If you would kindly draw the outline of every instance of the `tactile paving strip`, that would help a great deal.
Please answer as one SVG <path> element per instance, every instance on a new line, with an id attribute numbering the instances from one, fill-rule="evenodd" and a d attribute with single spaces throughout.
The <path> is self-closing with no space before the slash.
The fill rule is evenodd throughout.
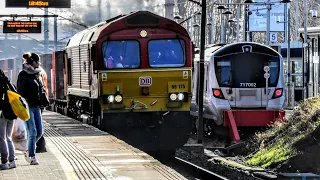
<path id="1" fill-rule="evenodd" d="M 77 175 L 79 179 L 100 179 L 98 180 L 114 179 L 111 173 L 107 173 L 107 174 L 100 171 L 100 170 L 92 161 L 86 154 L 82 149 L 80 149 L 71 142 L 68 138 L 64 137 L 48 123 L 44 123 L 44 127 L 45 131 L 44 135 L 52 141 L 57 147 L 72 166 L 76 175 Z"/>

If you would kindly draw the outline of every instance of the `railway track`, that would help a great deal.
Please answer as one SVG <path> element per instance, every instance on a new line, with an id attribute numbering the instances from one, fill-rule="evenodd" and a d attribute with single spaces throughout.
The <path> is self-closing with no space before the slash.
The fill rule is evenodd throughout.
<path id="1" fill-rule="evenodd" d="M 174 158 L 168 161 L 162 162 L 164 164 L 172 168 L 178 172 L 186 178 L 186 179 L 191 180 L 210 180 L 214 179 L 219 180 L 228 180 L 228 178 L 221 176 L 217 174 L 199 166 L 178 157 L 174 157 Z"/>

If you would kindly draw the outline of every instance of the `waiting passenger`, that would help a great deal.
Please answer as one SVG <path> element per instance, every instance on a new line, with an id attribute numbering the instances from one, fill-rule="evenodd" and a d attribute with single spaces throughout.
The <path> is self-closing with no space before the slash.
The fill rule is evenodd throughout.
<path id="1" fill-rule="evenodd" d="M 26 123 L 27 130 L 28 136 L 28 152 L 25 152 L 25 157 L 27 162 L 28 162 L 32 165 L 38 165 L 39 163 L 35 156 L 36 144 L 41 137 L 43 133 L 42 117 L 40 107 L 44 105 L 41 104 L 41 96 L 43 93 L 43 87 L 39 78 L 40 74 L 39 74 L 41 70 L 37 67 L 39 67 L 40 58 L 38 54 L 32 53 L 28 53 L 23 55 L 25 62 L 23 65 L 23 70 L 18 74 L 17 88 L 18 92 L 21 96 L 25 98 L 29 106 L 30 119 Z"/>
<path id="2" fill-rule="evenodd" d="M 15 158 L 15 150 L 14 145 L 12 141 L 12 136 L 14 124 L 14 120 L 9 120 L 4 117 L 3 112 L 4 109 L 2 105 L 4 105 L 3 99 L 1 98 L 0 101 L 0 149 L 1 159 L 0 170 L 4 170 L 14 168 L 16 167 Z M 2 70 L 0 68 L 0 74 L 2 75 L 0 79 L 1 89 L 0 88 L 1 93 L 1 97 L 2 97 L 3 97 L 3 93 L 6 93 L 5 88 L 2 86 L 6 86 L 6 81 L 8 81 L 7 77 L 3 76 L 4 74 Z"/>

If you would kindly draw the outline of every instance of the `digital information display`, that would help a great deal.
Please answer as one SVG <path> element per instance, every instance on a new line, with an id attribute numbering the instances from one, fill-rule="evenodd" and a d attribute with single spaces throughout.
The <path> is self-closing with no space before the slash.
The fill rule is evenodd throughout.
<path id="1" fill-rule="evenodd" d="M 3 24 L 3 33 L 41 33 L 41 21 L 4 21 Z"/>
<path id="2" fill-rule="evenodd" d="M 71 0 L 5 0 L 5 7 L 8 8 L 26 8 L 39 7 L 58 8 L 70 8 L 71 6 Z"/>

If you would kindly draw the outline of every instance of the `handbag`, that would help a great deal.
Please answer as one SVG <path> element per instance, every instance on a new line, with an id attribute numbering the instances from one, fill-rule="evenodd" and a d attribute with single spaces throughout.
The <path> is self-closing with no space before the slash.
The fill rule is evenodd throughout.
<path id="1" fill-rule="evenodd" d="M 9 102 L 14 114 L 22 120 L 27 121 L 30 119 L 29 108 L 27 103 L 25 99 L 17 93 L 14 92 L 10 90 L 7 90 L 7 94 Z"/>
<path id="2" fill-rule="evenodd" d="M 45 107 L 49 106 L 50 104 L 50 102 L 47 96 L 46 95 L 45 91 L 42 86 L 42 91 L 40 95 L 40 106 Z"/>

